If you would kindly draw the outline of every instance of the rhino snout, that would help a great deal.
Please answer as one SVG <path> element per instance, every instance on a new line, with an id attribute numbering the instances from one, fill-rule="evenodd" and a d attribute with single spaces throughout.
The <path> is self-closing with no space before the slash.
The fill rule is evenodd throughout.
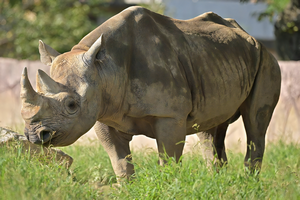
<path id="1" fill-rule="evenodd" d="M 54 135 L 54 131 L 48 128 L 43 127 L 33 132 L 27 131 L 29 130 L 25 128 L 25 132 L 24 130 L 26 136 L 29 141 L 35 144 L 40 145 L 44 144 L 50 141 L 51 140 L 53 135 Z"/>

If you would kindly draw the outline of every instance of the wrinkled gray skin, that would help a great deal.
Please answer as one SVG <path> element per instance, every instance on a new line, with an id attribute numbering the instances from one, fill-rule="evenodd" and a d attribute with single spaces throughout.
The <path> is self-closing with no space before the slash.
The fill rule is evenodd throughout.
<path id="1" fill-rule="evenodd" d="M 21 96 L 23 102 L 22 115 L 26 123 L 25 134 L 30 141 L 37 144 L 60 146 L 70 145 L 86 132 L 94 125 L 97 135 L 109 156 L 116 175 L 120 177 L 128 177 L 134 172 L 132 164 L 128 163 L 130 153 L 129 144 L 133 135 L 142 134 L 156 139 L 160 156 L 159 164 L 163 165 L 164 160 L 162 155 L 165 151 L 168 156 L 175 156 L 177 161 L 182 154 L 186 135 L 198 132 L 192 127 L 196 122 L 199 126 L 198 130 L 206 138 L 212 139 L 215 149 L 210 151 L 210 157 L 216 153 L 219 160 L 227 161 L 224 149 L 224 138 L 228 124 L 242 115 L 247 133 L 247 144 L 254 144 L 256 148 L 248 148 L 244 163 L 258 169 L 262 160 L 265 144 L 265 134 L 280 92 L 281 77 L 278 63 L 259 42 L 242 30 L 233 19 L 226 20 L 211 12 L 187 21 L 177 20 L 160 15 L 140 7 L 131 7 L 108 20 L 85 37 L 69 52 L 60 54 L 40 41 L 39 49 L 42 62 L 51 66 L 51 78 L 39 69 L 37 76 L 37 93 L 33 90 L 29 82 L 25 68 L 21 80 L 22 89 Z"/>

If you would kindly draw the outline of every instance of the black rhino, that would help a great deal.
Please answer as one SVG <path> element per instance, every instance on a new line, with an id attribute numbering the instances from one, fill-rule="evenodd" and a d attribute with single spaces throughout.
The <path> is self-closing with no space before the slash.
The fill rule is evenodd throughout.
<path id="1" fill-rule="evenodd" d="M 134 135 L 142 134 L 156 139 L 160 156 L 159 163 L 164 164 L 164 153 L 178 160 L 182 152 L 186 135 L 199 132 L 212 139 L 215 148 L 211 155 L 217 154 L 219 161 L 227 161 L 224 149 L 224 139 L 227 126 L 241 115 L 246 129 L 248 148 L 244 163 L 253 169 L 260 169 L 264 152 L 266 130 L 279 97 L 281 80 L 280 70 L 277 62 L 264 46 L 248 34 L 232 19 L 224 19 L 211 12 L 203 14 L 191 20 L 178 20 L 157 14 L 141 7 L 130 7 L 105 22 L 86 36 L 69 52 L 61 54 L 40 41 L 39 50 L 42 62 L 51 67 L 50 77 L 40 69 L 37 74 L 37 91 L 33 90 L 27 76 L 26 68 L 24 69 L 21 80 L 22 117 L 25 121 L 25 134 L 31 142 L 48 146 L 65 146 L 73 143 L 93 126 L 103 146 L 109 155 L 114 171 L 118 177 L 127 177 L 134 173 L 133 165 L 127 162 L 130 152 L 129 143 Z M 193 127 L 194 123 L 198 128 L 197 132 Z"/>

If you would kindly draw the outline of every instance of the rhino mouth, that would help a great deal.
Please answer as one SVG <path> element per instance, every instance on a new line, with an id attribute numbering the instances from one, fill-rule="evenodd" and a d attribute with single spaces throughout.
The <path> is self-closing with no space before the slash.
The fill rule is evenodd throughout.
<path id="1" fill-rule="evenodd" d="M 48 146 L 51 144 L 51 140 L 55 137 L 55 131 L 52 130 L 52 129 L 45 127 L 38 127 L 40 128 L 36 128 L 32 131 L 27 130 L 26 127 L 24 132 L 27 138 L 31 143 L 39 145 Z"/>

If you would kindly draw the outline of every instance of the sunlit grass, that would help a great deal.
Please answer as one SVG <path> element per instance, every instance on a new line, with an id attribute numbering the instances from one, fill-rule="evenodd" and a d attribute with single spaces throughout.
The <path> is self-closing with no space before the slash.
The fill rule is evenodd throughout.
<path id="1" fill-rule="evenodd" d="M 299 199 L 300 195 L 300 184 L 299 180 L 300 174 L 300 148 L 292 144 L 287 145 L 280 142 L 275 145 L 269 145 L 266 152 L 262 171 L 258 177 L 250 175 L 244 171 L 243 164 L 244 155 L 237 153 L 229 153 L 229 164 L 226 168 L 222 168 L 218 173 L 207 169 L 202 158 L 193 154 L 188 154 L 184 156 L 183 161 L 181 165 L 172 163 L 164 167 L 156 166 L 156 156 L 144 157 L 139 153 L 138 160 L 135 164 L 136 168 L 136 178 L 129 184 L 124 184 L 121 190 L 114 192 L 114 197 L 122 196 L 125 199 Z"/>
<path id="2" fill-rule="evenodd" d="M 28 153 L 22 153 L 20 145 L 7 147 L 6 145 L 0 147 L 0 199 L 6 200 L 25 199 L 92 199 L 98 197 L 98 193 L 87 184 L 81 184 L 73 180 L 74 179 L 63 166 L 54 162 L 55 158 L 53 158 L 53 162 L 45 162 L 38 156 L 32 156 Z"/>
<path id="3" fill-rule="evenodd" d="M 227 167 L 221 169 L 219 173 L 207 169 L 204 161 L 197 151 L 183 155 L 181 164 L 176 164 L 170 159 L 168 165 L 162 167 L 157 164 L 157 153 L 153 151 L 133 152 L 133 161 L 136 171 L 134 178 L 130 183 L 122 183 L 120 187 L 110 187 L 116 180 L 108 156 L 101 146 L 97 144 L 90 146 L 71 146 L 61 148 L 75 159 L 69 171 L 54 162 L 46 164 L 28 154 L 22 154 L 17 148 L 0 147 L 0 199 L 107 199 L 299 199 L 300 195 L 300 146 L 279 142 L 267 146 L 262 169 L 259 177 L 252 176 L 245 172 L 243 166 L 244 156 L 240 153 L 228 152 L 229 163 Z M 103 185 L 108 185 L 103 195 Z"/>

